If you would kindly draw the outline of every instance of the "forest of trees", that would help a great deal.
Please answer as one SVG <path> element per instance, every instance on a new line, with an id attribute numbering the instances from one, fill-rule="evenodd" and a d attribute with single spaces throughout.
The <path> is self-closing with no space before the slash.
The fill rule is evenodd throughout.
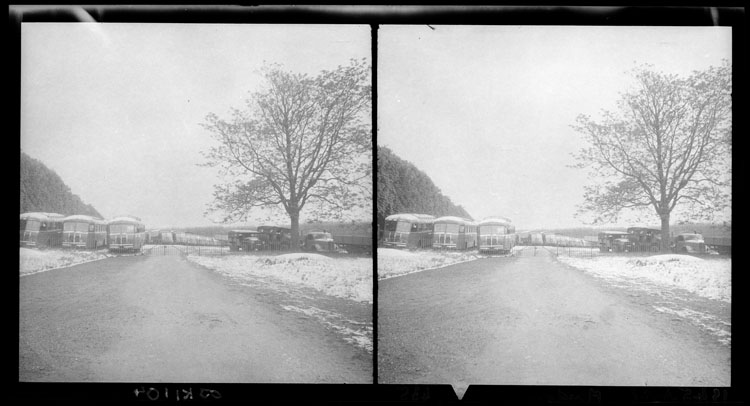
<path id="1" fill-rule="evenodd" d="M 398 157 L 387 147 L 378 146 L 377 156 L 378 160 L 377 199 L 377 211 L 378 223 L 381 224 L 388 215 L 396 213 L 415 213 L 428 214 L 436 216 L 457 216 L 472 219 L 464 208 L 453 203 L 450 198 L 442 194 L 440 190 L 426 174 L 409 162 Z"/>
<path id="2" fill-rule="evenodd" d="M 20 213 L 31 212 L 48 212 L 66 215 L 83 214 L 98 217 L 102 217 L 96 209 L 90 205 L 85 204 L 78 196 L 72 193 L 70 189 L 54 171 L 48 168 L 41 162 L 21 152 L 20 169 Z"/>

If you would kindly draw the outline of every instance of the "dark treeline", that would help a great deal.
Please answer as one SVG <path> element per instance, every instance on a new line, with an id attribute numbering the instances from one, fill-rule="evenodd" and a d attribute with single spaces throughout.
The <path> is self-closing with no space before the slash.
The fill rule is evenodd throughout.
<path id="1" fill-rule="evenodd" d="M 378 146 L 377 154 L 378 164 L 377 195 L 377 211 L 378 223 L 381 224 L 388 215 L 398 213 L 415 213 L 428 214 L 436 216 L 457 216 L 472 219 L 464 208 L 453 203 L 450 198 L 442 194 L 440 190 L 425 173 L 418 169 L 411 163 L 400 158 L 387 148 Z"/>
<path id="2" fill-rule="evenodd" d="M 85 204 L 78 195 L 73 194 L 70 189 L 54 171 L 48 168 L 41 162 L 21 152 L 20 171 L 20 213 L 31 212 L 48 212 L 69 215 L 79 214 L 102 217 L 96 209 L 90 205 Z"/>

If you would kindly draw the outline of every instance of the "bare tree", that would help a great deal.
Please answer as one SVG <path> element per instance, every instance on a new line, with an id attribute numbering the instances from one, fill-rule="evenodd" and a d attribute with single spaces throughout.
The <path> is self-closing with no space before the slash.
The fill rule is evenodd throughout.
<path id="1" fill-rule="evenodd" d="M 267 88 L 252 93 L 245 110 L 233 109 L 231 119 L 225 120 L 213 114 L 208 115 L 203 127 L 212 133 L 218 144 L 206 153 L 207 165 L 220 167 L 229 182 L 215 186 L 213 206 L 208 210 L 224 213 L 223 222 L 245 220 L 253 208 L 282 208 L 291 221 L 292 248 L 298 247 L 299 221 L 302 210 L 309 207 L 312 216 L 325 214 L 329 218 L 341 218 L 347 210 L 371 204 L 371 133 L 369 124 L 371 97 L 369 74 L 370 68 L 365 62 L 352 60 L 348 66 L 342 66 L 330 71 L 323 71 L 315 77 L 285 71 L 278 65 L 267 65 L 263 71 Z"/>
<path id="2" fill-rule="evenodd" d="M 656 72 L 649 67 L 638 68 L 634 72 L 636 86 L 619 100 L 617 113 L 604 111 L 602 121 L 596 122 L 586 115 L 579 116 L 573 128 L 583 135 L 589 145 L 576 155 L 578 168 L 589 167 L 595 178 L 603 180 L 586 186 L 583 205 L 579 209 L 579 213 L 597 213 L 595 222 L 616 220 L 622 210 L 652 208 L 661 221 L 662 250 L 669 250 L 669 230 L 670 216 L 677 205 L 684 203 L 687 209 L 697 217 L 708 218 L 731 204 L 731 145 L 732 75 L 730 62 L 725 61 L 721 66 L 695 72 L 687 78 Z"/>

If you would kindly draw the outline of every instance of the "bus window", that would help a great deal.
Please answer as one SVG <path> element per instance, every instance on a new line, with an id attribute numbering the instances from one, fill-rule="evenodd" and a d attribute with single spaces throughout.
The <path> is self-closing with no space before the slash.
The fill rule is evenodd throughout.
<path id="1" fill-rule="evenodd" d="M 398 221 L 396 224 L 395 231 L 400 232 L 409 232 L 410 230 L 410 223 L 401 221 Z"/>

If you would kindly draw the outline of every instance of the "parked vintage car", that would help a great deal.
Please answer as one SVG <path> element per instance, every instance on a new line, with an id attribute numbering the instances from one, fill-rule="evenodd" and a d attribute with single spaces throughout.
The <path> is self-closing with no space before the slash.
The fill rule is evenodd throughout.
<path id="1" fill-rule="evenodd" d="M 672 247 L 673 252 L 678 253 L 690 253 L 703 254 L 707 253 L 706 246 L 702 235 L 695 233 L 684 233 L 678 235 L 674 240 Z"/>

